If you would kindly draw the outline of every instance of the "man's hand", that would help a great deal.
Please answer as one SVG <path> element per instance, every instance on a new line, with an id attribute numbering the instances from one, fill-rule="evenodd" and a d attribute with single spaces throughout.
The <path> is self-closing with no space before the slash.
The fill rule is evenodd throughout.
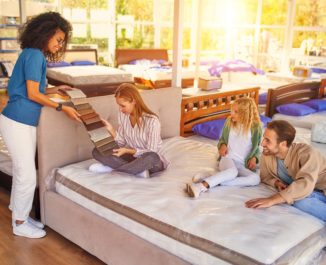
<path id="1" fill-rule="evenodd" d="M 285 201 L 281 195 L 279 195 L 278 193 L 268 198 L 259 198 L 250 200 L 245 203 L 245 206 L 248 208 L 267 208 L 277 204 L 284 203 Z"/>
<path id="2" fill-rule="evenodd" d="M 279 180 L 276 180 L 274 184 L 275 188 L 279 191 L 280 191 L 285 189 L 289 186 L 283 182 Z"/>
<path id="3" fill-rule="evenodd" d="M 224 144 L 222 144 L 219 149 L 219 155 L 221 156 L 225 156 L 228 152 L 227 146 Z"/>
<path id="4" fill-rule="evenodd" d="M 256 164 L 257 160 L 256 157 L 252 157 L 252 158 L 248 160 L 248 164 L 247 165 L 250 170 L 255 170 L 256 168 Z"/>

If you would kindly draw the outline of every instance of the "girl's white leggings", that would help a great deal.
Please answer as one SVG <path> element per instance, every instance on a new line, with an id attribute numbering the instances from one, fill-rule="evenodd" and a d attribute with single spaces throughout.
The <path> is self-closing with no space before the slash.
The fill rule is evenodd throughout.
<path id="1" fill-rule="evenodd" d="M 251 186 L 258 185 L 260 181 L 259 175 L 252 171 L 248 169 L 242 164 L 231 159 L 230 158 L 222 157 L 219 163 L 219 172 L 209 177 L 205 178 L 205 180 L 211 188 L 218 185 L 231 186 Z"/>

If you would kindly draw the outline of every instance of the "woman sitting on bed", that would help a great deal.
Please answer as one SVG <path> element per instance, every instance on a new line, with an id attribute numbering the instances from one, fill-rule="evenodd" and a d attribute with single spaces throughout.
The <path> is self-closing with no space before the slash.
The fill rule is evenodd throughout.
<path id="1" fill-rule="evenodd" d="M 219 168 L 220 171 L 210 177 L 204 173 L 199 173 L 193 177 L 193 183 L 187 184 L 187 191 L 190 196 L 196 198 L 203 192 L 218 185 L 233 186 L 253 186 L 259 184 L 261 178 L 254 171 L 258 162 L 259 154 L 259 147 L 262 135 L 262 128 L 257 107 L 253 99 L 249 98 L 240 98 L 233 103 L 230 116 L 226 121 L 223 128 L 222 135 L 218 143 L 218 148 L 220 157 Z"/>
<path id="2" fill-rule="evenodd" d="M 148 178 L 152 174 L 163 170 L 167 164 L 164 158 L 160 153 L 160 149 L 162 144 L 161 134 L 161 127 L 160 122 L 156 114 L 151 111 L 145 104 L 136 87 L 131 84 L 121 84 L 115 94 L 117 104 L 119 105 L 119 117 L 118 115 L 119 126 L 117 132 L 110 123 L 105 120 L 103 120 L 109 133 L 114 137 L 119 147 L 113 150 L 112 154 L 104 156 L 96 149 L 93 150 L 93 157 L 103 164 L 96 163 L 90 166 L 89 170 L 93 172 L 109 172 L 115 170 L 135 175 L 139 177 Z"/>

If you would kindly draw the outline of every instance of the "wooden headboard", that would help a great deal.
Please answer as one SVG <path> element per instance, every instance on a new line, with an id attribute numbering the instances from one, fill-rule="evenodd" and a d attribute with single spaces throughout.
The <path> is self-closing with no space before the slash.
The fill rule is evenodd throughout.
<path id="1" fill-rule="evenodd" d="M 98 58 L 97 49 L 67 49 L 65 53 L 64 58 L 63 60 L 70 63 L 70 62 L 79 60 L 79 61 L 83 60 L 87 60 L 95 63 L 98 64 Z"/>
<path id="2" fill-rule="evenodd" d="M 322 82 L 315 82 L 295 83 L 268 90 L 268 91 L 265 116 L 271 117 L 277 112 L 276 107 L 283 104 L 294 103 L 298 103 L 313 99 L 319 98 L 323 97 L 324 93 L 325 82 L 326 80 L 322 80 Z"/>
<path id="3" fill-rule="evenodd" d="M 193 134 L 192 130 L 193 126 L 199 123 L 223 118 L 227 117 L 230 113 L 231 106 L 234 101 L 239 98 L 244 97 L 252 97 L 258 105 L 259 87 L 255 87 L 239 90 L 230 91 L 224 92 L 219 92 L 212 94 L 202 96 L 186 97 L 182 99 L 181 107 L 181 111 L 180 132 L 182 136 L 189 136 Z"/>
<path id="4" fill-rule="evenodd" d="M 116 49 L 116 62 L 117 66 L 124 64 L 128 64 L 130 61 L 140 59 L 159 60 L 159 59 L 168 61 L 168 53 L 166 49 Z"/>

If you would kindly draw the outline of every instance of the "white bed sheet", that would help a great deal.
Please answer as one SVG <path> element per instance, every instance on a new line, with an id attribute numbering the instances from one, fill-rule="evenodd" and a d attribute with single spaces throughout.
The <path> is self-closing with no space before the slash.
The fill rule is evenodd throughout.
<path id="1" fill-rule="evenodd" d="M 118 66 L 120 70 L 121 69 L 133 75 L 133 77 L 137 77 L 153 81 L 167 80 L 171 80 L 172 78 L 172 67 L 166 68 L 157 68 L 159 67 L 152 68 L 147 66 L 137 65 L 133 65 L 126 64 Z M 182 68 L 181 75 L 182 79 L 188 79 L 195 78 L 195 68 L 193 67 L 190 67 L 186 68 Z M 206 67 L 201 67 L 199 71 L 199 76 L 205 77 L 209 76 L 208 68 Z"/>
<path id="2" fill-rule="evenodd" d="M 313 125 L 319 122 L 324 121 L 326 120 L 326 111 L 321 111 L 319 112 L 318 112 L 303 116 L 294 116 L 286 115 L 278 113 L 274 114 L 272 119 L 275 120 L 285 120 L 292 124 L 292 125 L 296 127 L 300 127 L 310 129 L 314 126 Z"/>
<path id="3" fill-rule="evenodd" d="M 115 83 L 132 82 L 133 80 L 132 75 L 123 71 L 119 69 L 105 66 L 97 65 L 88 65 L 84 66 L 75 66 L 63 67 L 47 68 L 47 77 L 55 79 L 65 83 L 77 85 L 95 84 L 110 83 Z"/>
<path id="4" fill-rule="evenodd" d="M 298 254 L 289 256 L 288 251 L 312 234 L 324 228 L 324 223 L 317 219 L 287 205 L 281 205 L 262 210 L 248 209 L 244 206 L 244 202 L 252 198 L 270 196 L 274 191 L 264 185 L 249 188 L 229 187 L 217 187 L 205 193 L 197 200 L 189 198 L 185 192 L 185 185 L 195 173 L 208 170 L 215 171 L 217 165 L 216 161 L 217 157 L 216 147 L 210 143 L 204 143 L 179 137 L 175 137 L 164 141 L 163 148 L 165 156 L 172 162 L 168 169 L 154 177 L 149 179 L 140 179 L 129 175 L 116 172 L 104 174 L 93 174 L 86 169 L 95 160 L 89 160 L 61 168 L 58 172 L 73 181 L 99 194 L 187 232 L 206 239 L 251 258 L 263 264 L 271 264 L 283 256 L 288 264 L 306 264 L 319 253 L 321 248 L 326 245 L 326 239 L 323 235 L 311 244 L 307 244 Z M 56 191 L 66 197 L 80 204 L 99 215 L 104 217 L 133 233 L 186 260 L 193 264 L 227 264 L 218 258 L 199 250 L 193 248 L 171 239 L 96 204 L 75 192 L 56 182 Z"/>

